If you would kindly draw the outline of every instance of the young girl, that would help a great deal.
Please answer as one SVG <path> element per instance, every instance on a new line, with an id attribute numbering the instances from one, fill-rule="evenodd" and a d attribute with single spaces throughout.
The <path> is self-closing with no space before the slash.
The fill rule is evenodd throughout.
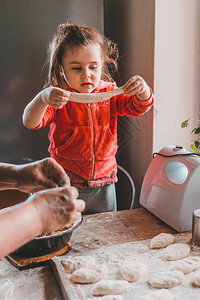
<path id="1" fill-rule="evenodd" d="M 115 155 L 117 151 L 117 115 L 138 116 L 148 111 L 153 104 L 153 95 L 151 90 L 143 79 L 136 75 L 128 80 L 123 87 L 124 93 L 101 102 L 91 103 L 80 103 L 70 101 L 70 92 L 83 93 L 99 93 L 111 91 L 116 89 L 116 84 L 112 79 L 109 71 L 117 69 L 118 50 L 116 44 L 103 36 L 94 29 L 67 23 L 59 26 L 49 46 L 49 71 L 47 87 L 43 90 L 26 106 L 23 116 L 23 124 L 30 129 L 39 129 L 49 124 L 50 128 L 49 135 L 50 145 L 48 149 L 52 156 L 65 170 L 71 180 L 71 184 L 78 188 L 80 198 L 86 201 L 85 213 L 93 213 L 116 210 L 115 182 L 117 182 L 117 167 Z"/>

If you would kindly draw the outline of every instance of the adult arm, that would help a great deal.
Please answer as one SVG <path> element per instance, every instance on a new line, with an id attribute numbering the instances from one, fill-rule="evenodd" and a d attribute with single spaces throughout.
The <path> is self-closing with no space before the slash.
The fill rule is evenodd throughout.
<path id="1" fill-rule="evenodd" d="M 77 200 L 78 193 L 76 188 L 70 187 L 66 188 L 58 188 L 39 192 L 33 195 L 26 201 L 5 210 L 2 210 L 0 214 L 0 257 L 5 256 L 17 249 L 37 236 L 44 232 L 50 232 L 58 229 L 70 224 L 80 217 L 81 211 L 83 211 L 85 207 L 84 200 Z"/>
<path id="2" fill-rule="evenodd" d="M 70 185 L 70 180 L 61 166 L 52 158 L 46 158 L 39 161 L 27 164 L 19 165 L 10 164 L 6 163 L 0 163 L 0 190 L 7 189 L 16 189 L 26 193 L 33 193 L 37 191 L 49 188 L 61 187 L 65 187 Z"/>

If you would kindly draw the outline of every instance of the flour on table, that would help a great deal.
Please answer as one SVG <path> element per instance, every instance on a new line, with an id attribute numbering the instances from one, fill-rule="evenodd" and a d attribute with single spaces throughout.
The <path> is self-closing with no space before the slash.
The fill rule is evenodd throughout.
<path id="1" fill-rule="evenodd" d="M 181 271 L 185 274 L 191 273 L 199 268 L 200 268 L 200 257 L 188 257 L 186 258 L 181 260 L 177 262 L 172 266 L 172 270 L 177 270 Z"/>
<path id="2" fill-rule="evenodd" d="M 184 258 L 189 255 L 190 251 L 190 246 L 188 244 L 180 243 L 175 243 L 177 244 L 170 245 L 164 249 L 161 256 L 162 256 L 162 258 L 169 261 L 176 260 Z"/>
<path id="3" fill-rule="evenodd" d="M 141 262 L 136 260 L 131 262 L 126 262 L 121 265 L 120 267 L 120 271 L 125 280 L 132 282 L 137 281 L 143 277 L 147 270 L 145 265 Z"/>
<path id="4" fill-rule="evenodd" d="M 104 296 L 100 298 L 97 299 L 101 300 L 123 300 L 123 297 L 120 295 L 108 295 Z"/>
<path id="5" fill-rule="evenodd" d="M 171 293 L 171 292 L 165 289 L 162 289 L 156 292 L 153 292 L 146 295 L 145 296 L 145 297 L 141 299 L 143 300 L 173 300 L 174 298 L 174 297 Z"/>
<path id="6" fill-rule="evenodd" d="M 172 234 L 160 233 L 160 234 L 156 236 L 150 240 L 150 247 L 151 249 L 156 248 L 164 248 L 174 243 L 175 239 L 173 235 Z"/>
<path id="7" fill-rule="evenodd" d="M 96 249 L 84 251 L 82 255 L 87 257 L 92 256 L 98 266 L 101 265 L 107 265 L 109 272 L 105 279 L 114 280 L 124 280 L 124 279 L 120 271 L 120 267 L 127 262 L 140 261 L 146 266 L 147 271 L 140 280 L 133 282 L 129 282 L 129 286 L 128 291 L 117 295 L 108 295 L 106 296 L 115 297 L 119 296 L 125 300 L 143 300 L 145 296 L 156 292 L 160 292 L 163 288 L 153 288 L 148 282 L 152 276 L 152 275 L 162 271 L 172 271 L 173 266 L 177 263 L 185 259 L 191 259 L 195 261 L 196 267 L 199 266 L 200 254 L 200 247 L 194 249 L 191 245 L 191 251 L 188 257 L 177 261 L 168 261 L 163 259 L 161 255 L 165 249 L 149 249 L 150 239 L 135 242 L 120 244 L 109 244 Z M 165 288 L 174 296 L 174 300 L 193 300 L 200 299 L 200 287 L 199 287 L 192 283 L 192 277 L 200 270 L 200 266 L 199 269 L 184 276 L 181 272 L 183 279 L 180 284 L 169 289 Z M 105 300 L 106 295 L 97 296 L 92 295 L 91 290 L 98 282 L 97 283 L 87 284 L 78 284 L 74 283 L 72 286 L 77 295 L 79 300 Z M 181 242 L 186 244 L 191 235 L 186 239 L 184 234 L 176 234 L 176 244 Z M 117 298 L 109 298 L 107 300 L 121 300 Z M 66 274 L 67 278 L 70 278 L 71 274 Z M 75 257 L 77 257 L 77 253 L 74 253 Z M 69 253 L 65 258 L 69 257 Z M 73 258 L 73 253 L 70 257 Z M 169 276 L 171 278 L 171 272 Z"/>
<path id="8" fill-rule="evenodd" d="M 62 257 L 61 262 L 65 270 L 65 272 L 69 274 L 74 272 L 76 270 L 80 268 L 83 268 L 93 266 L 95 265 L 95 259 L 91 256 L 79 256 L 75 257 L 67 258 L 63 258 Z"/>
<path id="9" fill-rule="evenodd" d="M 179 271 L 160 271 L 162 272 L 153 273 L 150 278 L 148 282 L 152 287 L 159 288 L 170 288 L 179 285 L 182 281 L 184 277 L 184 276 L 183 272 Z"/>
<path id="10" fill-rule="evenodd" d="M 193 276 L 192 280 L 192 284 L 195 284 L 196 286 L 200 286 L 200 271 L 199 271 Z"/>
<path id="11" fill-rule="evenodd" d="M 128 289 L 129 288 L 129 284 L 128 281 L 122 280 L 109 280 L 103 279 L 95 284 L 92 288 L 91 291 L 92 295 L 96 296 L 109 295 L 116 295 L 125 293 Z"/>
<path id="12" fill-rule="evenodd" d="M 95 267 L 85 268 L 81 268 L 74 271 L 70 278 L 71 281 L 75 283 L 85 283 L 83 284 L 93 283 L 98 281 L 106 277 L 108 273 L 108 269 L 107 266 L 93 266 Z"/>

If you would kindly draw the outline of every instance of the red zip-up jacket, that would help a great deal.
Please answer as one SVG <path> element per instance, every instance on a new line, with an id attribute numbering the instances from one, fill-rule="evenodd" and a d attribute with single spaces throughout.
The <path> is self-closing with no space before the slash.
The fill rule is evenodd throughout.
<path id="1" fill-rule="evenodd" d="M 135 96 L 128 96 L 123 94 L 113 97 L 106 101 L 88 104 L 69 101 L 63 108 L 58 109 L 48 106 L 41 122 L 35 129 L 41 128 L 47 125 L 50 125 L 49 138 L 50 142 L 49 151 L 54 159 L 64 168 L 82 177 L 88 181 L 93 180 L 107 176 L 116 168 L 116 160 L 115 156 L 118 147 L 117 142 L 117 115 L 138 116 L 148 111 L 153 104 L 154 100 L 152 90 L 149 99 L 141 101 Z M 98 93 L 110 91 L 116 88 L 116 83 L 110 82 L 100 81 L 100 83 L 93 93 Z"/>

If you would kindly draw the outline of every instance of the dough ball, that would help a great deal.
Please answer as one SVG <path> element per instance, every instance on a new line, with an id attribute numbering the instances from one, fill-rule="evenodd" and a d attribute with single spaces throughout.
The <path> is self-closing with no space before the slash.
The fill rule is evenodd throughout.
<path id="1" fill-rule="evenodd" d="M 121 265 L 120 267 L 120 271 L 125 280 L 132 282 L 141 279 L 146 272 L 146 266 L 142 263 L 139 261 L 136 261 L 128 263 L 128 262 Z"/>
<path id="2" fill-rule="evenodd" d="M 100 298 L 103 300 L 123 300 L 123 297 L 120 295 L 107 295 Z"/>
<path id="3" fill-rule="evenodd" d="M 190 273 L 194 271 L 200 267 L 200 257 L 190 257 L 186 258 L 175 263 L 175 264 L 172 268 L 172 270 L 177 270 L 181 271 L 185 274 L 186 274 Z"/>
<path id="4" fill-rule="evenodd" d="M 152 275 L 148 282 L 152 287 L 157 288 L 170 288 L 179 285 L 182 281 L 184 276 L 183 272 L 179 271 L 163 271 L 161 272 L 160 272 L 153 274 Z"/>
<path id="5" fill-rule="evenodd" d="M 91 290 L 92 294 L 92 295 L 96 296 L 109 295 L 115 295 L 122 294 L 127 291 L 129 287 L 129 283 L 127 281 L 123 280 L 108 280 L 104 279 L 100 281 L 96 283 L 95 283 Z"/>
<path id="6" fill-rule="evenodd" d="M 94 267 L 86 268 L 81 268 L 74 271 L 70 278 L 71 281 L 75 283 L 84 283 L 84 284 L 97 282 L 98 281 L 104 278 L 105 278 L 108 273 L 108 270 L 106 266 L 101 266 L 97 267 L 98 266 Z"/>
<path id="7" fill-rule="evenodd" d="M 160 233 L 160 234 L 156 236 L 150 240 L 150 248 L 164 248 L 174 243 L 175 239 L 173 235 L 172 234 Z"/>
<path id="8" fill-rule="evenodd" d="M 172 294 L 167 290 L 166 289 L 162 289 L 156 292 L 153 292 L 149 294 L 147 294 L 144 298 L 144 300 L 173 300 L 174 298 Z"/>
<path id="9" fill-rule="evenodd" d="M 184 258 L 189 255 L 190 251 L 190 246 L 187 244 L 182 243 L 178 243 L 176 244 L 170 245 L 164 249 L 162 254 L 162 258 L 169 261 L 176 260 Z"/>
<path id="10" fill-rule="evenodd" d="M 78 257 L 63 258 L 61 261 L 62 264 L 64 268 L 66 273 L 72 273 L 76 270 L 80 268 L 83 268 L 93 266 L 95 265 L 95 259 L 91 256 L 76 256 Z"/>
<path id="11" fill-rule="evenodd" d="M 196 285 L 196 286 L 200 286 L 200 271 L 198 272 L 193 276 L 192 283 Z"/>

